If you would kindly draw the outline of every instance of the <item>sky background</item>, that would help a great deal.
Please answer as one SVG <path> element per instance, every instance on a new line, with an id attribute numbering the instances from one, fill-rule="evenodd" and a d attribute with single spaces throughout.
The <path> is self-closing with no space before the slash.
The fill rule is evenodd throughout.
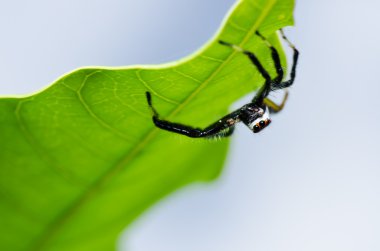
<path id="1" fill-rule="evenodd" d="M 296 28 L 286 28 L 287 35 L 301 51 L 297 78 L 285 110 L 273 118 L 271 126 L 256 136 L 242 126 L 234 134 L 225 170 L 217 182 L 210 184 L 196 184 L 176 192 L 153 207 L 128 230 L 122 234 L 119 244 L 119 251 L 229 251 L 233 250 L 246 251 L 330 251 L 380 251 L 380 108 L 378 68 L 380 64 L 380 36 L 378 24 L 379 0 L 305 0 L 297 1 L 295 13 Z M 0 95 L 13 95 L 34 92 L 46 86 L 61 75 L 78 67 L 92 65 L 117 66 L 135 64 L 155 64 L 175 60 L 187 55 L 199 48 L 216 32 L 224 16 L 235 1 L 231 0 L 141 0 L 137 1 L 127 0 L 90 1 L 78 0 L 55 1 L 41 0 L 30 1 L 22 0 L 8 1 L 0 0 Z M 245 103 L 248 97 L 233 106 Z"/>

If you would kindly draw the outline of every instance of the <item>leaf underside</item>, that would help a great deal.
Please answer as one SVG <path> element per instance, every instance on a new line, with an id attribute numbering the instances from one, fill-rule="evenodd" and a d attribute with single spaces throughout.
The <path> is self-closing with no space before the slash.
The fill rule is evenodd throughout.
<path id="1" fill-rule="evenodd" d="M 175 63 L 153 67 L 142 66 L 117 68 L 103 67 L 78 69 L 62 77 L 46 89 L 36 94 L 22 98 L 0 98 L 0 250 L 28 250 L 81 251 L 112 250 L 121 231 L 146 209 L 165 195 L 190 182 L 212 180 L 220 173 L 227 152 L 228 140 L 213 141 L 188 138 L 159 130 L 153 126 L 144 95 L 147 90 L 152 93 L 155 107 L 164 118 L 191 125 L 204 127 L 226 114 L 231 103 L 262 85 L 263 79 L 245 56 L 217 43 L 218 38 L 230 42 L 255 52 L 272 75 L 275 75 L 269 51 L 263 42 L 253 34 L 258 29 L 280 50 L 282 62 L 287 63 L 275 30 L 293 23 L 292 15 L 294 0 L 242 0 L 235 6 L 218 34 L 204 48 L 187 58 Z"/>

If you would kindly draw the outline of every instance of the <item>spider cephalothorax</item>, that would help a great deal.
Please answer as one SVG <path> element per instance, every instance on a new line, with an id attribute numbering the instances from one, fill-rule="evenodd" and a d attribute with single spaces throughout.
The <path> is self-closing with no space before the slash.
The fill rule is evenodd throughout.
<path id="1" fill-rule="evenodd" d="M 290 80 L 283 81 L 284 74 L 281 64 L 279 55 L 276 49 L 257 31 L 256 33 L 266 44 L 270 49 L 277 75 L 273 80 L 255 55 L 255 54 L 240 47 L 223 41 L 219 41 L 220 44 L 230 47 L 245 54 L 250 60 L 265 80 L 263 87 L 258 91 L 252 101 L 222 118 L 204 129 L 196 128 L 189 126 L 160 119 L 158 113 L 153 107 L 150 93 L 146 92 L 147 101 L 153 113 L 153 121 L 156 126 L 162 129 L 192 137 L 214 137 L 218 136 L 225 137 L 232 134 L 236 123 L 242 122 L 251 130 L 255 133 L 259 132 L 269 125 L 271 121 L 269 117 L 269 113 L 276 113 L 282 110 L 289 94 L 286 90 L 282 103 L 278 105 L 268 98 L 269 92 L 286 88 L 292 85 L 295 79 L 296 67 L 299 53 L 293 44 L 287 39 L 282 30 L 280 30 L 282 37 L 294 51 L 293 56 L 293 63 L 290 74 Z"/>
<path id="2" fill-rule="evenodd" d="M 240 118 L 241 116 L 241 121 L 249 127 L 254 133 L 258 133 L 259 132 L 267 126 L 268 126 L 271 121 L 269 117 L 269 110 L 266 106 L 262 107 L 254 105 L 253 103 L 249 103 L 241 108 L 240 107 L 241 111 Z"/>

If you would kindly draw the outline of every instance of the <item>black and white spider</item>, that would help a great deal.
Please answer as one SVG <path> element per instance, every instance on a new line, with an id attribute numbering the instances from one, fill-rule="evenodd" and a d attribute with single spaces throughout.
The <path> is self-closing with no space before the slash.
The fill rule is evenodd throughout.
<path id="1" fill-rule="evenodd" d="M 258 91 L 252 101 L 220 119 L 214 123 L 203 129 L 193 127 L 160 119 L 158 114 L 152 105 L 151 94 L 146 92 L 147 102 L 153 113 L 153 122 L 158 128 L 195 138 L 204 137 L 226 137 L 232 135 L 236 123 L 242 122 L 251 130 L 255 133 L 259 132 L 271 123 L 269 113 L 276 113 L 282 110 L 289 94 L 286 90 L 283 101 L 278 105 L 268 98 L 269 92 L 286 88 L 292 85 L 295 79 L 297 62 L 299 53 L 293 44 L 287 39 L 282 30 L 280 30 L 282 37 L 293 50 L 293 63 L 290 74 L 290 80 L 283 81 L 284 74 L 279 55 L 275 47 L 270 44 L 268 40 L 257 31 L 256 33 L 265 43 L 270 49 L 277 75 L 273 80 L 262 65 L 254 53 L 243 49 L 238 46 L 222 41 L 218 41 L 222 45 L 228 46 L 246 55 L 257 69 L 265 80 L 263 87 Z"/>

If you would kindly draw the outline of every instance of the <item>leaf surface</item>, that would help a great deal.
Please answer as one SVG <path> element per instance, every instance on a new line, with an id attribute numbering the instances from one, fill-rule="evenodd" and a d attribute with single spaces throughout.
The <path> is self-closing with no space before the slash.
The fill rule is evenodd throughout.
<path id="1" fill-rule="evenodd" d="M 188 183 L 214 179 L 220 172 L 227 152 L 228 140 L 212 141 L 199 139 L 195 140 L 160 130 L 153 126 L 145 98 L 145 90 L 152 92 L 154 105 L 163 118 L 203 128 L 228 113 L 228 107 L 239 98 L 261 86 L 264 80 L 245 56 L 217 43 L 218 38 L 239 45 L 256 53 L 273 77 L 274 69 L 268 48 L 254 33 L 258 29 L 278 48 L 284 65 L 286 60 L 275 31 L 292 23 L 293 0 L 242 0 L 236 4 L 217 35 L 203 48 L 188 58 L 167 65 L 149 66 L 82 68 L 63 76 L 48 88 L 36 94 L 21 98 L 0 98 L 0 250 L 28 250 L 81 251 L 112 250 L 121 231 L 147 208 L 165 195 Z"/>

